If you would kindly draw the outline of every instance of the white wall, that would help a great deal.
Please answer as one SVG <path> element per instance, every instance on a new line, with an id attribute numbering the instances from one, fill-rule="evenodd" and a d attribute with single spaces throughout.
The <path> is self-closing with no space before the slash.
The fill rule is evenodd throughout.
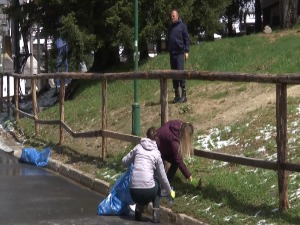
<path id="1" fill-rule="evenodd" d="M 9 96 L 14 96 L 14 79 L 11 75 L 9 78 L 9 86 L 10 90 L 9 92 Z M 8 88 L 7 81 L 7 76 L 4 76 L 3 79 L 3 97 L 7 97 Z M 25 91 L 25 80 L 21 79 L 20 80 L 20 85 L 21 91 L 24 95 Z"/>

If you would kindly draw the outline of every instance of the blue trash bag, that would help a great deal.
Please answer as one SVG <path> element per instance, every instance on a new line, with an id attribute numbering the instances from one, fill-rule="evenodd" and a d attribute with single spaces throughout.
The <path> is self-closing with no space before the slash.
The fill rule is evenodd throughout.
<path id="1" fill-rule="evenodd" d="M 99 204 L 97 214 L 100 215 L 124 215 L 129 213 L 129 207 L 127 206 L 134 204 L 130 194 L 130 183 L 131 175 L 133 167 L 133 164 L 131 164 L 130 168 L 125 172 L 120 177 L 113 186 L 109 195 Z"/>
<path id="2" fill-rule="evenodd" d="M 31 164 L 42 167 L 47 165 L 48 164 L 48 160 L 50 156 L 50 148 L 45 148 L 44 150 L 40 151 L 38 151 L 34 148 L 23 148 L 22 151 L 21 157 L 19 158 L 19 162 L 21 162 Z"/>

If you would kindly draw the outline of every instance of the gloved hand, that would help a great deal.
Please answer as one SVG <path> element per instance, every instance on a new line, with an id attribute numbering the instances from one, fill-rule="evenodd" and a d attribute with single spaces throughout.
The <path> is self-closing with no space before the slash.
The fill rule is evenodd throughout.
<path id="1" fill-rule="evenodd" d="M 175 191 L 173 190 L 171 190 L 170 195 L 172 199 L 175 199 Z"/>

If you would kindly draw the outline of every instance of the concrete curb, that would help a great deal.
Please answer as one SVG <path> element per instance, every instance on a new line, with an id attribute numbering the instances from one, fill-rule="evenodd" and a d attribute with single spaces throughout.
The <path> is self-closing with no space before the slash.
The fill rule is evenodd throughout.
<path id="1" fill-rule="evenodd" d="M 60 161 L 54 160 L 50 158 L 48 162 L 47 168 L 77 182 L 82 185 L 103 195 L 108 195 L 110 188 L 110 184 L 102 180 L 95 178 L 93 175 L 85 173 L 79 170 L 72 167 L 72 166 L 61 163 Z M 197 220 L 184 214 L 175 213 L 170 209 L 161 206 L 161 219 L 177 225 L 207 225 L 207 224 Z M 147 213 L 152 214 L 152 204 L 149 204 L 147 208 Z"/>
<path id="2" fill-rule="evenodd" d="M 95 178 L 96 177 L 90 174 L 86 173 L 85 173 L 77 169 L 72 167 L 71 165 L 67 165 L 60 162 L 61 161 L 55 160 L 50 158 L 48 162 L 47 168 L 55 172 L 59 173 L 59 174 L 68 178 L 94 191 L 103 195 L 108 195 L 109 193 L 109 189 L 110 185 L 109 183 L 99 179 Z"/>
<path id="3" fill-rule="evenodd" d="M 60 161 L 49 158 L 47 168 L 52 171 L 70 179 L 98 193 L 105 196 L 109 195 L 110 188 L 110 184 L 104 181 L 97 178 L 91 174 L 85 173 L 75 168 L 70 165 L 64 164 Z M 185 214 L 175 213 L 170 209 L 165 207 L 161 207 L 161 219 L 174 224 L 179 225 L 209 225 L 186 215 Z M 22 150 L 14 150 L 14 157 L 20 158 Z M 151 215 L 153 210 L 152 204 L 149 204 L 147 208 L 147 213 Z"/>

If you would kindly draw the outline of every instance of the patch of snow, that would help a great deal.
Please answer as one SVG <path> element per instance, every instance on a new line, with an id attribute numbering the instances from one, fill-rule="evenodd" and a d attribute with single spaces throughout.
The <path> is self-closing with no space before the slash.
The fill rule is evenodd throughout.
<path id="1" fill-rule="evenodd" d="M 227 126 L 227 127 L 224 128 L 224 130 L 219 130 L 221 129 L 215 128 L 211 129 L 207 135 L 202 135 L 198 136 L 198 141 L 197 141 L 199 149 L 205 149 L 203 150 L 209 151 L 217 149 L 220 149 L 228 146 L 237 145 L 239 140 L 236 140 L 232 137 L 228 139 L 222 140 L 221 135 L 224 131 L 224 133 L 229 133 L 231 132 L 231 128 Z"/>
<path id="2" fill-rule="evenodd" d="M 273 213 L 276 212 L 280 211 L 279 210 L 279 208 L 276 208 L 272 210 Z"/>
<path id="3" fill-rule="evenodd" d="M 198 195 L 194 196 L 190 199 L 193 200 L 199 196 L 196 196 Z"/>
<path id="4" fill-rule="evenodd" d="M 291 124 L 291 126 L 296 127 L 298 126 L 298 121 L 293 121 Z"/>
<path id="5" fill-rule="evenodd" d="M 254 217 L 256 217 L 260 215 L 261 211 L 258 211 L 255 215 Z"/>
<path id="6" fill-rule="evenodd" d="M 270 161 L 276 160 L 277 158 L 277 153 L 275 153 L 272 155 L 267 156 L 267 158 L 266 159 Z"/>
<path id="7" fill-rule="evenodd" d="M 215 203 L 215 205 L 219 207 L 223 205 L 223 203 Z"/>
<path id="8" fill-rule="evenodd" d="M 300 189 L 299 188 L 295 190 L 290 196 L 290 201 L 298 199 L 300 196 Z"/>
<path id="9" fill-rule="evenodd" d="M 211 206 L 207 208 L 203 211 L 206 213 L 208 213 L 210 211 L 211 207 Z"/>
<path id="10" fill-rule="evenodd" d="M 14 150 L 8 146 L 4 144 L 3 145 L 3 141 L 1 141 L 2 137 L 0 137 L 0 150 L 3 150 L 5 152 L 13 152 Z"/>
<path id="11" fill-rule="evenodd" d="M 266 152 L 266 150 L 265 146 L 260 147 L 257 151 L 258 152 Z"/>
<path id="12" fill-rule="evenodd" d="M 225 218 L 224 216 L 224 221 L 227 222 L 229 222 L 231 220 L 232 216 L 226 216 Z"/>

